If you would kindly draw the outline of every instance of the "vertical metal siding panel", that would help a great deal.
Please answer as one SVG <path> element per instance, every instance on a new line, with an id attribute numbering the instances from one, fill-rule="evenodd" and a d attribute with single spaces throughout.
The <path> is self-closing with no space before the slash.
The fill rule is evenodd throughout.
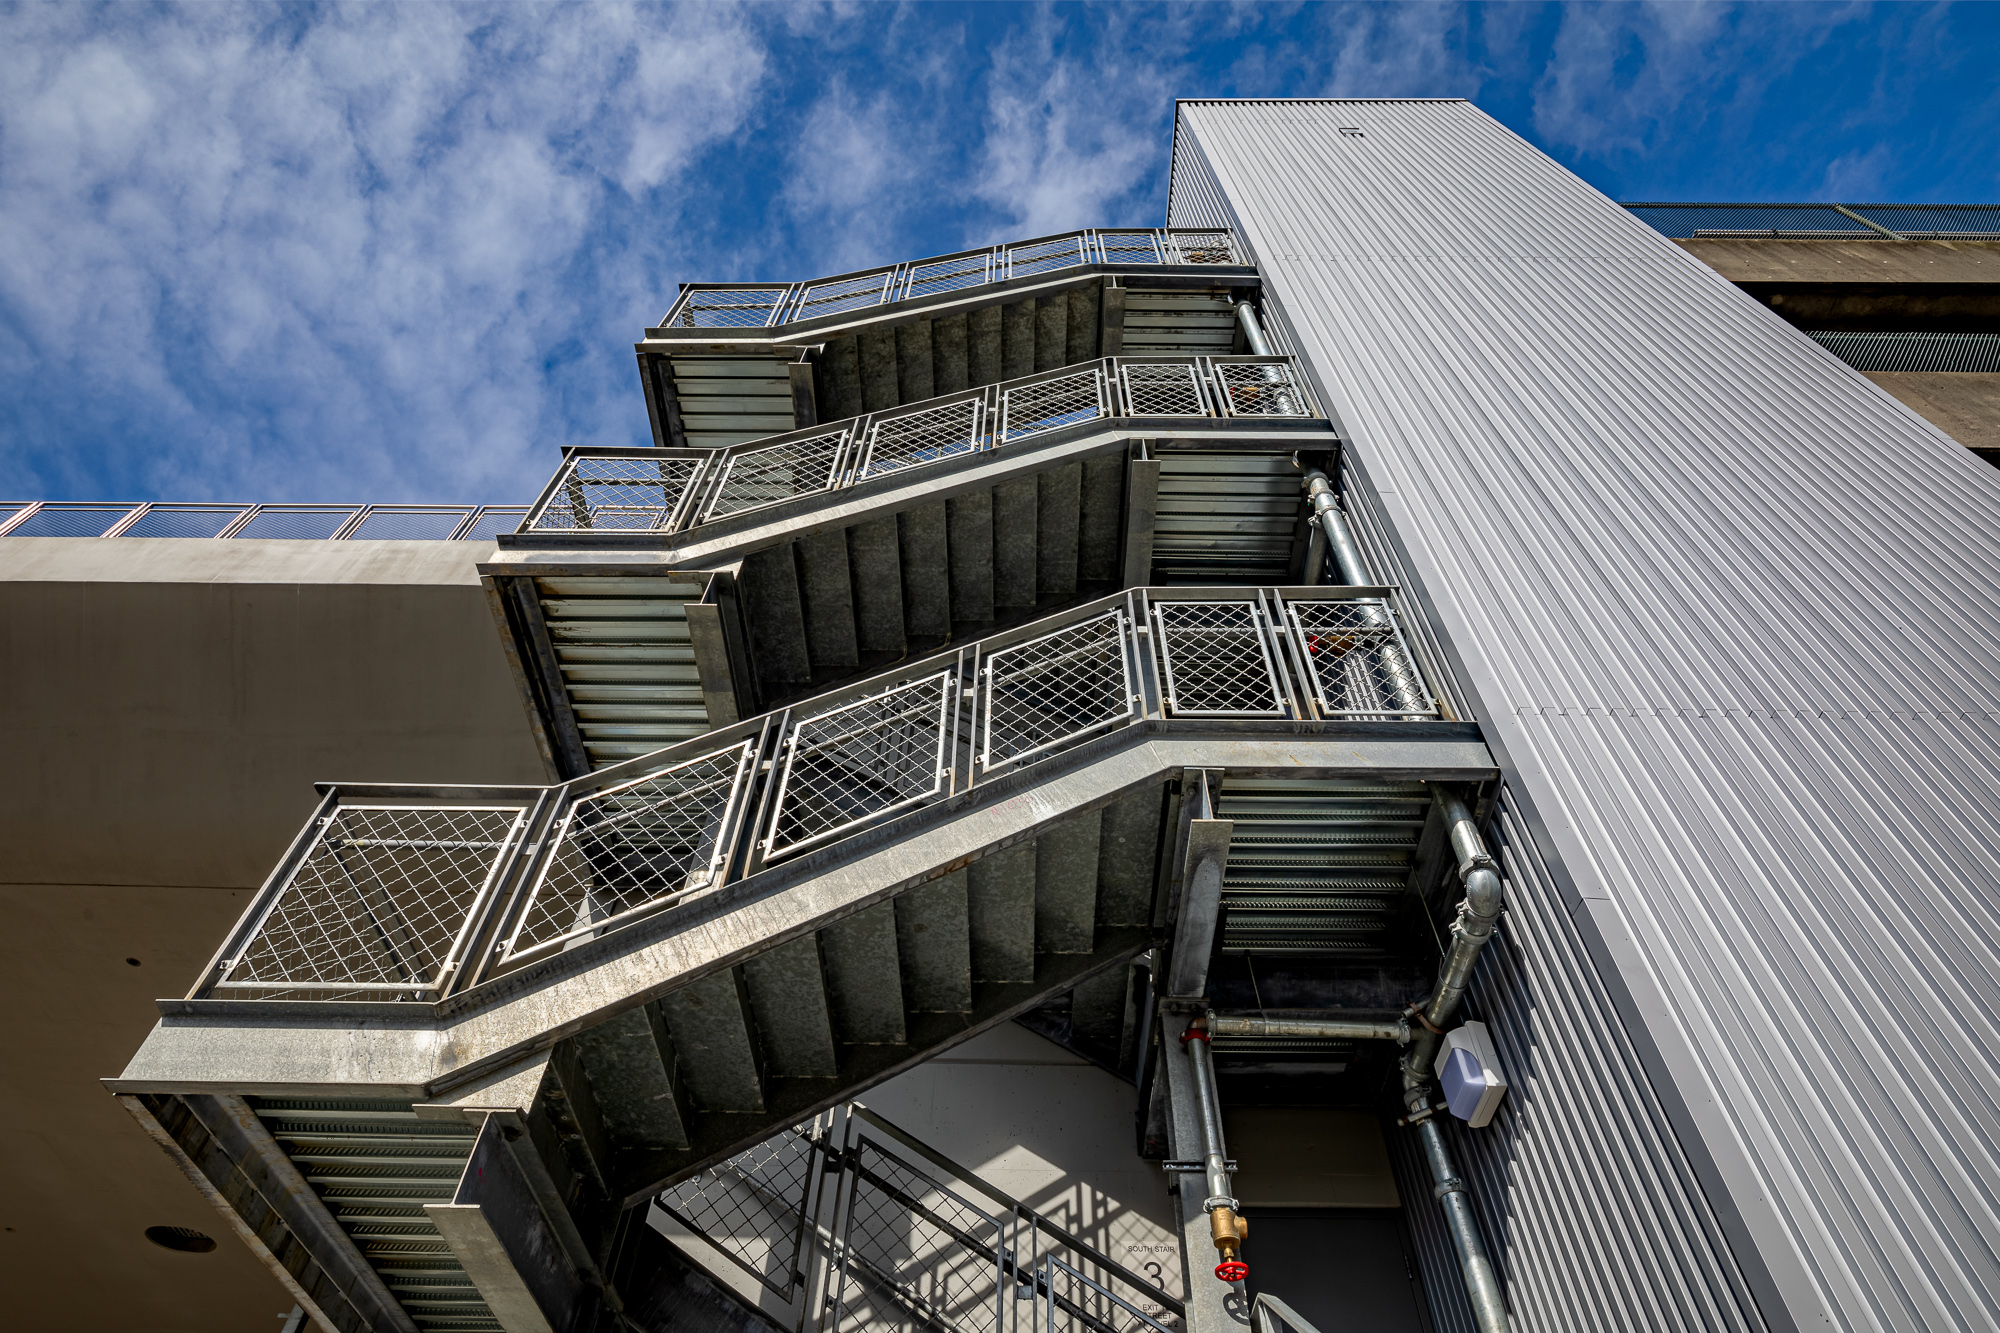
<path id="1" fill-rule="evenodd" d="M 1266 290 L 1353 445 L 1357 526 L 1379 566 L 1422 594 L 1508 775 L 1507 854 L 1536 849 L 1479 1002 L 1534 1074 L 1509 1158 L 1472 1132 L 1461 1136 L 1526 1322 L 1556 1329 L 1629 1319 L 1649 1292 L 1667 1292 L 1656 1327 L 1750 1327 L 1749 1281 L 1774 1326 L 1986 1329 L 2000 1319 L 2000 783 L 2000 475 L 1823 349 L 1467 103 L 1183 103 L 1175 158 L 1207 164 L 1234 227 L 1258 248 Z M 1537 1106 L 1565 1107 L 1570 1159 L 1535 1138 Z M 1575 995 L 1565 1021 L 1593 1042 L 1551 1023 L 1542 998 Z M 1564 1210 L 1598 1235 L 1559 1237 Z"/>
<path id="2" fill-rule="evenodd" d="M 1477 970 L 1466 1012 L 1488 1023 L 1512 1086 L 1495 1122 L 1480 1131 L 1447 1122 L 1520 1333 L 1765 1328 L 1718 1226 L 1545 865 L 1503 792 L 1492 841 L 1507 878 L 1509 900 L 1501 931 Z M 1471 1329 L 1453 1251 L 1432 1198 L 1428 1173 L 1409 1131 L 1391 1130 L 1399 1176 L 1433 1301 L 1442 1311 L 1440 1327 Z"/>

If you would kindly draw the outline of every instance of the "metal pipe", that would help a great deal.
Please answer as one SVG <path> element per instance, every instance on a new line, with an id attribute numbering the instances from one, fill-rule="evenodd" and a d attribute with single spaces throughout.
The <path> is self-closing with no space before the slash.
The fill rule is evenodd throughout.
<path id="1" fill-rule="evenodd" d="M 1338 502 L 1335 490 L 1324 472 L 1318 469 L 1310 469 L 1305 473 L 1303 484 L 1314 512 L 1315 521 L 1323 533 L 1343 583 L 1349 586 L 1371 586 L 1373 580 L 1359 552 Z"/>
<path id="2" fill-rule="evenodd" d="M 1237 1214 L 1238 1204 L 1232 1193 L 1218 1093 L 1215 1084 L 1209 1033 L 1203 1019 L 1198 1019 L 1182 1035 L 1192 1069 L 1203 1148 L 1203 1172 L 1207 1190 L 1202 1206 L 1209 1215 L 1212 1239 L 1221 1256 L 1214 1275 L 1226 1282 L 1238 1282 L 1247 1277 L 1248 1269 L 1239 1257 L 1240 1245 L 1247 1235 L 1247 1222 Z"/>
<path id="3" fill-rule="evenodd" d="M 1374 582 L 1339 506 L 1334 487 L 1323 471 L 1310 468 L 1302 481 L 1313 509 L 1317 531 L 1323 535 L 1345 585 L 1366 587 Z M 1415 667 L 1393 633 L 1386 633 L 1379 652 L 1383 673 L 1399 711 L 1420 717 L 1429 715 L 1425 693 Z M 1366 623 L 1391 631 L 1391 621 L 1378 607 L 1366 606 L 1361 609 Z"/>
<path id="4" fill-rule="evenodd" d="M 1504 887 L 1468 807 L 1455 791 L 1434 785 L 1433 794 L 1444 818 L 1465 894 L 1452 929 L 1453 939 L 1429 1005 L 1410 1008 L 1423 1022 L 1403 1060 L 1404 1096 L 1409 1122 L 1418 1132 L 1434 1183 L 1434 1193 L 1445 1212 L 1479 1333 L 1509 1333 L 1510 1327 L 1497 1274 L 1484 1246 L 1465 1181 L 1458 1173 L 1431 1100 L 1432 1069 L 1442 1029 L 1457 1012 L 1481 949 L 1490 940 L 1504 901 Z"/>
<path id="5" fill-rule="evenodd" d="M 1433 996 L 1420 1012 L 1426 1021 L 1409 1051 L 1406 1066 L 1428 1081 L 1441 1030 L 1455 1014 L 1465 994 L 1473 968 L 1483 947 L 1491 938 L 1505 899 L 1503 886 L 1469 809 L 1455 792 L 1443 786 L 1433 786 L 1434 797 L 1445 820 L 1464 893 L 1451 931 L 1452 939 Z"/>
<path id="6" fill-rule="evenodd" d="M 1217 1014 L 1212 1012 L 1207 1015 L 1206 1028 L 1212 1034 L 1219 1035 L 1344 1040 L 1388 1040 L 1407 1045 L 1413 1039 L 1408 1019 L 1375 1020 L 1339 1019 L 1276 1018 L 1258 1016 Z"/>
<path id="7" fill-rule="evenodd" d="M 1454 1244 L 1477 1328 L 1483 1333 L 1510 1333 L 1502 1290 L 1496 1272 L 1484 1246 L 1465 1183 L 1458 1174 L 1442 1130 L 1433 1117 L 1427 1117 L 1416 1126 L 1434 1180 L 1434 1194 L 1443 1207 Z"/>
<path id="8" fill-rule="evenodd" d="M 1248 301 L 1236 300 L 1235 305 L 1239 325 L 1244 333 L 1247 345 L 1253 355 L 1267 356 L 1272 354 L 1264 331 L 1259 320 L 1256 307 Z"/>

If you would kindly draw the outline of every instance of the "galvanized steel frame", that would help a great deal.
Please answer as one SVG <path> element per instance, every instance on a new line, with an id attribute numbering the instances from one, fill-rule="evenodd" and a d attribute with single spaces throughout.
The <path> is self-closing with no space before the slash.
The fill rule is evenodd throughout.
<path id="1" fill-rule="evenodd" d="M 459 515 L 457 523 L 443 536 L 393 538 L 397 540 L 470 540 L 484 517 L 520 514 L 524 520 L 531 507 L 518 505 L 410 504 L 274 504 L 203 502 L 0 501 L 0 536 L 10 535 L 40 514 L 69 512 L 118 514 L 100 531 L 89 535 L 101 539 L 122 538 L 149 515 L 176 513 L 233 513 L 213 536 L 180 540 L 220 540 L 237 538 L 261 516 L 289 514 L 338 514 L 345 515 L 327 536 L 296 540 L 367 540 L 356 535 L 377 515 L 416 514 Z"/>
<path id="2" fill-rule="evenodd" d="M 891 1219 L 905 1242 L 922 1225 L 941 1243 L 913 1257 L 934 1274 L 940 1264 L 991 1283 L 992 1325 L 977 1327 L 977 1333 L 1029 1333 L 1043 1327 L 1052 1308 L 1082 1319 L 1096 1333 L 1130 1333 L 1130 1326 L 1105 1320 L 1050 1282 L 1050 1263 L 1090 1286 L 1098 1309 L 1110 1304 L 1137 1317 L 1141 1330 L 1171 1331 L 1135 1302 L 1144 1300 L 1169 1317 L 1183 1316 L 1184 1303 L 856 1102 L 849 1101 L 783 1133 L 799 1137 L 819 1162 L 797 1204 L 799 1216 L 790 1236 L 759 1238 L 790 1243 L 789 1281 L 779 1284 L 739 1256 L 730 1217 L 657 1201 L 674 1220 L 782 1299 L 792 1300 L 803 1310 L 800 1329 L 836 1333 L 845 1325 L 851 1288 L 864 1287 L 938 1328 L 964 1328 L 868 1256 L 855 1211 L 864 1186 L 891 1208 Z M 885 1173 L 891 1171 L 929 1192 L 918 1198 Z M 941 1199 L 963 1210 L 960 1217 L 941 1217 L 936 1208 Z M 718 1178 L 733 1169 L 734 1158 L 705 1173 Z M 988 1236 L 973 1235 L 965 1227 L 974 1221 Z"/>
<path id="3" fill-rule="evenodd" d="M 993 451 L 1070 426 L 1127 417 L 1143 420 L 1150 427 L 1172 420 L 1280 421 L 1321 419 L 1321 413 L 1293 358 L 1281 356 L 1144 356 L 1101 359 L 714 450 L 577 447 L 566 449 L 564 462 L 532 504 L 519 531 L 524 534 L 562 535 L 595 530 L 586 523 L 552 522 L 587 460 L 652 462 L 664 459 L 695 460 L 695 470 L 669 505 L 658 506 L 658 516 L 644 528 L 614 527 L 607 532 L 677 533 L 809 495 L 848 488 L 872 477 L 973 453 Z M 791 446 L 819 442 L 838 435 L 826 481 L 754 504 L 723 508 L 730 483 L 743 460 Z M 1129 383 L 1129 370 L 1147 366 L 1187 367 L 1197 389 L 1202 410 L 1182 417 L 1138 411 Z M 970 426 L 951 425 L 948 433 L 954 445 L 919 461 L 876 468 L 885 427 L 936 415 L 941 421 L 962 413 L 970 403 Z M 1096 404 L 1093 416 L 1073 415 L 1057 420 L 1026 418 L 1021 403 L 1047 383 L 1092 377 Z M 1259 382 L 1279 390 L 1295 410 L 1266 412 L 1243 411 L 1224 381 L 1225 367 L 1264 366 Z"/>
<path id="4" fill-rule="evenodd" d="M 1279 727 L 1308 734 L 1344 720 L 1328 710 L 1290 624 L 1287 607 L 1302 602 L 1354 603 L 1395 620 L 1394 588 L 1270 587 L 1253 589 L 1174 587 L 1123 591 L 818 697 L 551 787 L 474 789 L 363 785 L 333 786 L 187 998 L 209 998 L 229 980 L 229 968 L 253 943 L 328 821 L 343 807 L 387 803 L 396 809 L 487 808 L 495 800 L 521 812 L 508 846 L 497 855 L 455 936 L 448 964 L 430 984 L 372 988 L 413 999 L 439 999 L 537 961 L 585 936 L 596 937 L 679 907 L 791 856 L 837 844 L 921 808 L 1131 726 Z M 688 882 L 561 936 L 520 946 L 520 932 L 583 806 L 700 762 L 733 757 L 736 775 L 719 817 L 705 882 Z M 816 727 L 901 695 L 936 689 L 936 747 L 923 789 L 792 840 L 778 833 L 794 803 L 823 797 L 832 806 L 840 793 L 820 790 L 798 762 Z M 1124 706 L 1078 722 L 1062 709 L 1018 752 L 996 757 L 991 745 L 996 706 L 992 668 L 1093 624 L 1115 628 Z M 1268 712 L 1196 712 L 1177 706 L 1170 683 L 1176 667 L 1160 631 L 1160 607 L 1205 605 L 1249 606 L 1260 656 L 1278 705 Z M 359 992 L 367 987 L 259 982 L 260 989 Z"/>
<path id="5" fill-rule="evenodd" d="M 1246 266 L 1238 242 L 1229 231 L 1212 228 L 1169 228 L 1161 229 L 1084 229 L 793 283 L 686 283 L 659 328 L 773 328 L 804 320 L 1069 269 L 1093 266 Z M 765 311 L 757 322 L 706 317 L 703 313 L 722 310 Z M 764 299 L 736 301 L 716 300 L 733 292 Z M 965 278 L 977 273 L 977 280 L 948 282 L 946 278 Z M 1148 239 L 1144 247 L 1130 243 L 1139 237 Z M 956 266 L 934 275 L 941 266 Z"/>

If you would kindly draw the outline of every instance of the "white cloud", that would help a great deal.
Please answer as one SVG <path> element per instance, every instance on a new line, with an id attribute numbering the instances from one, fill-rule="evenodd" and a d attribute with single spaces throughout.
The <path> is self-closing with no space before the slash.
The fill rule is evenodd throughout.
<path id="1" fill-rule="evenodd" d="M 620 344 L 657 313 L 657 266 L 684 174 L 710 149 L 742 131 L 765 76 L 762 38 L 732 9 L 369 7 L 328 11 L 297 27 L 280 10 L 207 7 L 171 12 L 35 7 L 0 15 L 0 312 L 12 331 L 2 375 L 18 405 L 30 385 L 95 383 L 112 391 L 56 399 L 64 420 L 16 413 L 1 463 L 14 488 L 51 490 L 92 475 L 167 494 L 204 495 L 219 483 L 259 498 L 452 496 L 510 498 L 552 460 L 561 413 L 542 369 L 551 344 L 583 336 L 605 365 L 586 391 L 631 400 L 595 416 L 622 443 L 644 428 Z M 667 210 L 660 230 L 604 238 L 597 223 L 622 191 L 626 205 Z M 103 457 L 64 457 L 53 436 L 84 437 L 95 412 Z M 594 327 L 608 307 L 627 318 L 617 330 Z"/>

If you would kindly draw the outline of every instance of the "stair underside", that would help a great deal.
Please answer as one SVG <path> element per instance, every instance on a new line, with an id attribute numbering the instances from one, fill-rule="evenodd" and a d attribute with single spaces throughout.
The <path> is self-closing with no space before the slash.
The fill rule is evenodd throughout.
<path id="1" fill-rule="evenodd" d="M 672 447 L 715 448 L 908 404 L 1112 355 L 1227 355 L 1243 349 L 1227 290 L 1107 289 L 1096 279 L 1013 301 L 927 317 L 886 309 L 868 325 L 835 333 L 813 346 L 779 342 L 728 349 L 642 345 L 642 367 L 655 407 L 655 443 Z"/>

